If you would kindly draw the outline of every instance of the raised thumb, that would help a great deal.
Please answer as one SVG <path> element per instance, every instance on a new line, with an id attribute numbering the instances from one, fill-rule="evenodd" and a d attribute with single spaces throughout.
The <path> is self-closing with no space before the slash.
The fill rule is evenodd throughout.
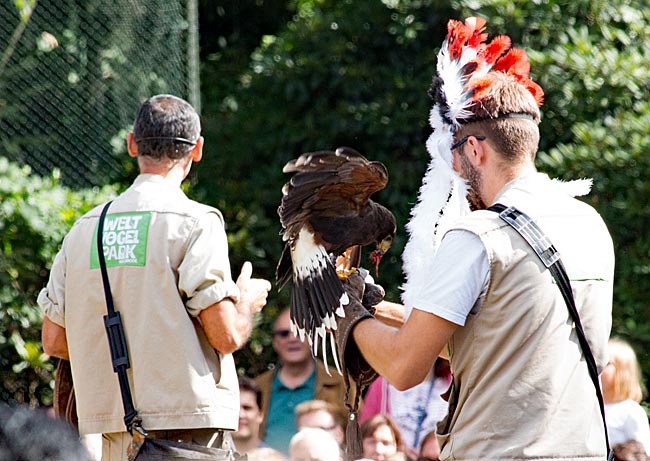
<path id="1" fill-rule="evenodd" d="M 246 280 L 251 278 L 252 274 L 252 264 L 248 261 L 246 261 L 242 266 L 240 274 L 238 278 L 238 280 Z"/>

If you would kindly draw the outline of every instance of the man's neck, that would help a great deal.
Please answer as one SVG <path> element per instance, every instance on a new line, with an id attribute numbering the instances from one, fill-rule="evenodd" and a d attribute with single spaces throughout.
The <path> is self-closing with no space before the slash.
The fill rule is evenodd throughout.
<path id="1" fill-rule="evenodd" d="M 489 172 L 485 182 L 485 186 L 482 191 L 481 197 L 485 204 L 489 206 L 494 203 L 494 199 L 498 194 L 507 184 L 520 177 L 535 173 L 536 169 L 534 163 L 530 162 L 526 162 L 522 164 L 514 166 L 508 169 L 501 168 L 497 168 Z"/>
<path id="2" fill-rule="evenodd" d="M 291 389 L 294 389 L 304 383 L 310 377 L 314 370 L 315 366 L 314 362 L 310 359 L 307 363 L 303 363 L 283 364 L 278 373 L 278 377 L 282 384 Z"/>
<path id="3" fill-rule="evenodd" d="M 177 160 L 163 159 L 158 160 L 149 158 L 145 156 L 141 156 L 138 160 L 141 175 L 142 174 L 153 174 L 161 176 L 168 182 L 178 185 L 179 187 L 189 172 L 191 161 L 184 159 Z"/>

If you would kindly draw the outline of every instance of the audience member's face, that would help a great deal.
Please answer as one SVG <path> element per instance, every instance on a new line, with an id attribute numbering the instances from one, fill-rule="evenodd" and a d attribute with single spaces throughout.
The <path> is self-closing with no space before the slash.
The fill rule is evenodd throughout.
<path id="1" fill-rule="evenodd" d="M 296 422 L 298 431 L 304 428 L 310 427 L 313 428 L 320 428 L 330 433 L 340 445 L 343 443 L 344 434 L 341 426 L 336 421 L 333 415 L 327 411 L 323 410 L 314 411 L 301 415 Z"/>
<path id="2" fill-rule="evenodd" d="M 301 342 L 299 338 L 293 335 L 290 330 L 290 319 L 289 312 L 287 310 L 279 316 L 274 325 L 273 330 L 273 336 L 272 345 L 280 360 L 284 364 L 289 364 L 308 363 L 311 359 L 311 353 L 307 342 Z"/>
<path id="3" fill-rule="evenodd" d="M 392 432 L 389 426 L 382 424 L 376 428 L 372 436 L 363 439 L 363 457 L 378 461 L 385 461 L 389 456 L 394 454 L 397 452 L 396 441 Z"/>
<path id="4" fill-rule="evenodd" d="M 235 440 L 249 440 L 253 438 L 257 439 L 259 435 L 259 428 L 263 418 L 263 414 L 261 410 L 257 405 L 256 396 L 254 392 L 242 389 L 240 391 L 240 402 L 239 425 L 238 430 L 232 434 Z"/>

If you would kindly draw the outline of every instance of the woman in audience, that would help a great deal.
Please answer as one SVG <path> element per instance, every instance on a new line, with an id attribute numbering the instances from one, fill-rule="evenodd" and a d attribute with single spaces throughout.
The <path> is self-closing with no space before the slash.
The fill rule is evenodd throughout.
<path id="1" fill-rule="evenodd" d="M 402 439 L 399 429 L 389 415 L 378 414 L 362 422 L 361 429 L 363 448 L 363 459 L 378 461 L 403 461 L 407 459 L 403 452 Z"/>
<path id="2" fill-rule="evenodd" d="M 620 339 L 613 338 L 608 342 L 609 361 L 601 375 L 601 379 L 606 419 L 610 444 L 614 447 L 620 444 L 635 441 L 642 444 L 646 455 L 650 455 L 650 428 L 647 415 L 639 404 L 643 395 L 641 384 L 641 376 L 639 364 L 634 351 L 628 343 Z"/>

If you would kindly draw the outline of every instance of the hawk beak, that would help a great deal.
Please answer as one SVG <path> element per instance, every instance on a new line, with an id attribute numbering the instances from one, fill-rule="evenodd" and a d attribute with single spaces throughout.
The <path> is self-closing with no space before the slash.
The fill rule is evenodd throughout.
<path id="1" fill-rule="evenodd" d="M 390 238 L 386 238 L 380 242 L 377 247 L 377 249 L 382 256 L 389 250 L 392 245 L 394 239 Z"/>

